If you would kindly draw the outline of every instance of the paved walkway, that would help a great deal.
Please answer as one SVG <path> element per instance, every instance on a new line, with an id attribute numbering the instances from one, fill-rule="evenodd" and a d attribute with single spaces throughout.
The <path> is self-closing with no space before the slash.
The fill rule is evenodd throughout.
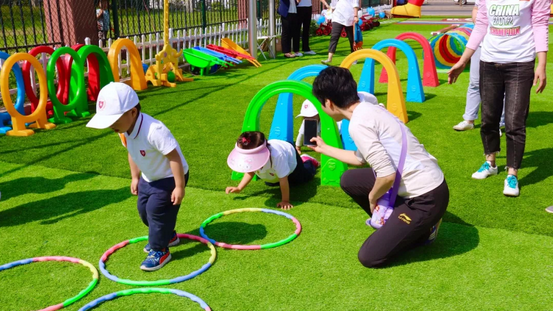
<path id="1" fill-rule="evenodd" d="M 469 4 L 462 6 L 457 5 L 453 0 L 430 0 L 422 6 L 422 19 L 426 16 L 465 16 L 470 17 L 474 4 Z"/>

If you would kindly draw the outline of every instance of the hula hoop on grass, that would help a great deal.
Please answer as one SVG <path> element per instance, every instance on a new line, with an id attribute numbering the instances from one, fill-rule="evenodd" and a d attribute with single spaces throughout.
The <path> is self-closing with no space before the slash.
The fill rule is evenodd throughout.
<path id="1" fill-rule="evenodd" d="M 187 292 L 181 290 L 161 288 L 139 288 L 133 289 L 124 290 L 103 296 L 89 303 L 82 307 L 79 311 L 86 311 L 92 309 L 96 307 L 100 304 L 104 302 L 118 298 L 123 296 L 127 296 L 135 294 L 148 294 L 152 293 L 173 294 L 183 297 L 189 298 L 191 300 L 199 304 L 203 309 L 207 311 L 211 311 L 211 308 L 200 298 L 194 295 Z"/>
<path id="2" fill-rule="evenodd" d="M 70 305 L 74 303 L 82 298 L 88 294 L 96 286 L 99 277 L 98 272 L 94 266 L 88 262 L 77 258 L 60 256 L 45 256 L 43 257 L 37 257 L 25 259 L 13 262 L 0 266 L 0 271 L 6 270 L 18 266 L 28 264 L 35 262 L 55 261 L 62 262 L 69 262 L 73 263 L 80 264 L 90 269 L 93 275 L 93 279 L 86 288 L 77 295 L 64 301 L 64 302 L 54 305 L 48 307 L 38 311 L 52 311 L 61 309 Z"/>
<path id="3" fill-rule="evenodd" d="M 99 266 L 101 273 L 109 279 L 115 282 L 128 285 L 141 286 L 159 286 L 179 283 L 195 277 L 204 272 L 212 266 L 216 258 L 216 250 L 211 242 L 201 237 L 187 234 L 178 234 L 177 237 L 187 239 L 198 241 L 205 244 L 210 248 L 211 256 L 207 264 L 205 264 L 199 269 L 187 275 L 166 280 L 148 281 L 138 281 L 126 279 L 121 279 L 109 273 L 106 268 L 105 264 L 111 254 L 127 245 L 147 240 L 149 236 L 144 236 L 127 240 L 117 244 L 109 249 L 104 253 L 99 261 Z"/>
<path id="4" fill-rule="evenodd" d="M 280 246 L 290 242 L 296 238 L 301 232 L 302 228 L 300 222 L 294 217 L 289 214 L 283 212 L 266 209 L 258 208 L 241 208 L 243 209 L 238 209 L 221 212 L 210 217 L 203 222 L 200 227 L 200 235 L 207 240 L 219 247 L 230 249 L 247 250 L 255 250 L 272 248 Z M 237 245 L 227 244 L 223 242 L 218 242 L 208 237 L 205 233 L 205 229 L 206 225 L 219 218 L 223 216 L 241 212 L 261 212 L 283 216 L 287 218 L 292 220 L 296 225 L 296 229 L 294 233 L 287 238 L 277 242 L 273 243 L 266 244 L 260 245 Z"/>

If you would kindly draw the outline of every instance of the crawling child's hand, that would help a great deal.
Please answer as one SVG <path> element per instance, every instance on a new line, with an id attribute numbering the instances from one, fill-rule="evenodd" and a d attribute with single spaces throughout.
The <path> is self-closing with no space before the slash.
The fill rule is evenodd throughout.
<path id="1" fill-rule="evenodd" d="M 282 201 L 277 204 L 277 208 L 278 207 L 284 210 L 288 210 L 292 208 L 293 208 L 293 206 L 290 202 L 286 201 Z"/>
<path id="2" fill-rule="evenodd" d="M 237 187 L 227 187 L 225 191 L 227 193 L 225 194 L 234 193 L 240 193 L 241 191 L 242 190 Z"/>

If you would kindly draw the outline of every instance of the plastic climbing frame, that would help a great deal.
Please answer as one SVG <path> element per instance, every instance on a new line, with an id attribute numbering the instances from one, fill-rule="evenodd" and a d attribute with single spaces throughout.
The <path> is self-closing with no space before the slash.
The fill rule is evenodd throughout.
<path id="1" fill-rule="evenodd" d="M 251 101 L 247 109 L 243 123 L 242 132 L 247 131 L 258 131 L 260 127 L 260 115 L 263 107 L 269 98 L 276 95 L 290 93 L 301 96 L 311 101 L 319 112 L 321 123 L 321 136 L 328 145 L 338 148 L 342 148 L 342 145 L 336 124 L 332 118 L 322 111 L 321 104 L 312 93 L 312 88 L 309 84 L 299 81 L 290 81 L 286 80 L 272 83 L 266 86 L 257 93 Z M 326 185 L 339 186 L 341 176 L 347 169 L 347 164 L 325 155 L 321 155 L 321 185 Z M 241 178 L 243 175 L 233 171 L 232 179 L 236 180 Z"/>

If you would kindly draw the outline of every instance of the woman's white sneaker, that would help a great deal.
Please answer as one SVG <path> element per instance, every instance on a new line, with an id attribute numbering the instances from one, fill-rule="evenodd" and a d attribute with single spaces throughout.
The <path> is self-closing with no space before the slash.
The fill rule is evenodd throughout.
<path id="1" fill-rule="evenodd" d="M 516 197 L 520 194 L 517 177 L 514 175 L 508 175 L 504 182 L 504 189 L 503 194 L 506 196 Z"/>
<path id="2" fill-rule="evenodd" d="M 484 179 L 490 176 L 499 174 L 498 173 L 498 169 L 496 165 L 496 167 L 492 167 L 490 162 L 486 161 L 480 168 L 478 171 L 472 174 L 472 178 L 475 179 Z"/>
<path id="3" fill-rule="evenodd" d="M 454 130 L 459 131 L 471 130 L 474 129 L 474 124 L 472 123 L 470 123 L 465 120 L 454 126 L 453 127 Z"/>

